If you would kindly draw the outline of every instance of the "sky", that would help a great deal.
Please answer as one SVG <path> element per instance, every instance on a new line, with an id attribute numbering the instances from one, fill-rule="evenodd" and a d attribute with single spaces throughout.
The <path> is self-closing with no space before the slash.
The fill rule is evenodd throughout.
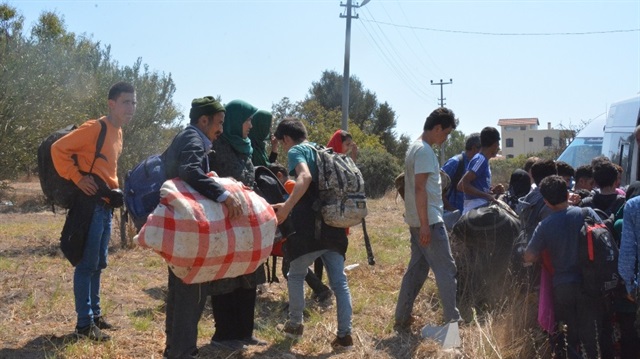
<path id="1" fill-rule="evenodd" d="M 467 134 L 480 131 L 485 126 L 497 126 L 498 119 L 538 117 L 541 129 L 548 126 L 571 128 L 605 114 L 611 103 L 640 93 L 640 0 L 569 1 L 557 0 L 518 1 L 393 0 L 372 0 L 354 11 L 360 17 L 351 21 L 350 73 L 361 81 L 364 87 L 375 93 L 380 103 L 387 102 L 396 113 L 396 132 L 414 137 L 421 133 L 426 116 L 439 105 L 441 87 L 430 82 L 453 82 L 442 87 L 445 106 L 451 108 L 459 119 L 458 129 Z M 346 11 L 339 0 L 166 0 L 104 0 L 100 1 L 8 0 L 25 18 L 25 27 L 28 32 L 43 11 L 54 11 L 63 17 L 67 31 L 82 34 L 111 47 L 112 58 L 122 65 L 133 65 L 138 57 L 152 70 L 171 75 L 176 85 L 174 100 L 187 116 L 192 98 L 219 94 L 225 102 L 241 98 L 267 111 L 284 97 L 296 102 L 305 99 L 313 82 L 319 80 L 323 71 L 332 70 L 342 74 L 344 69 L 346 19 L 339 17 Z"/>

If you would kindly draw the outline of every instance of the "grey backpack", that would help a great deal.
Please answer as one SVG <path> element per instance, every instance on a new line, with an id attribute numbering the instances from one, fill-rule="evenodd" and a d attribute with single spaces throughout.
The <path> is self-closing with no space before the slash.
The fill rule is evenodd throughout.
<path id="1" fill-rule="evenodd" d="M 360 171 L 354 162 L 348 155 L 337 153 L 333 149 L 318 145 L 312 146 L 317 154 L 319 210 L 325 223 L 333 227 L 347 228 L 361 223 L 367 214 L 367 210 L 364 180 Z"/>

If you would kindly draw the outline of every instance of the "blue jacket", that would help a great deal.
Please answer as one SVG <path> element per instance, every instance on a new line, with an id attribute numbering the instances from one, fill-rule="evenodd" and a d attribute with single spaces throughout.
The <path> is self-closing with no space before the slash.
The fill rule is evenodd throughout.
<path id="1" fill-rule="evenodd" d="M 638 273 L 636 271 L 636 263 L 640 257 L 640 248 L 638 245 L 638 238 L 640 235 L 640 196 L 627 200 L 624 211 L 622 234 L 619 255 L 618 271 L 625 283 L 628 293 L 632 293 L 637 286 Z"/>

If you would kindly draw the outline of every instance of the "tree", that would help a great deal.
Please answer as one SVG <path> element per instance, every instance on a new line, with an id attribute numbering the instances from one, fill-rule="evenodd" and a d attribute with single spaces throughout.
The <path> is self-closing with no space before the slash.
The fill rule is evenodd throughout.
<path id="1" fill-rule="evenodd" d="M 380 141 L 387 151 L 402 160 L 410 142 L 404 138 L 396 139 L 395 129 L 396 125 L 395 112 L 387 102 L 379 104 L 375 93 L 365 88 L 361 81 L 353 75 L 350 79 L 349 115 L 349 121 L 365 133 L 379 137 Z M 342 86 L 343 76 L 334 71 L 325 70 L 319 82 L 313 82 L 306 99 L 300 104 L 304 107 L 307 102 L 314 101 L 322 107 L 328 110 L 341 111 L 342 103 Z M 349 128 L 351 133 L 353 128 L 352 124 Z M 335 125 L 340 126 L 341 121 Z"/>
<path id="2" fill-rule="evenodd" d="M 446 142 L 442 145 L 442 149 L 444 149 L 444 156 L 446 160 L 456 155 L 461 153 L 465 148 L 465 134 L 458 130 L 453 130 L 450 134 Z M 440 150 L 436 151 L 439 157 Z"/>
<path id="3" fill-rule="evenodd" d="M 350 77 L 349 98 L 349 118 L 358 126 L 362 129 L 371 125 L 377 105 L 378 105 L 376 95 L 363 87 L 362 83 L 355 76 Z M 343 76 L 334 71 L 325 70 L 322 74 L 321 79 L 317 82 L 313 82 L 306 100 L 315 100 L 323 107 L 331 110 L 336 109 L 341 112 L 342 104 L 342 86 Z"/>
<path id="4" fill-rule="evenodd" d="M 0 180 L 13 179 L 17 176 L 32 171 L 36 166 L 36 154 L 39 143 L 52 132 L 71 124 L 79 124 L 91 118 L 96 118 L 107 113 L 107 93 L 110 86 L 117 81 L 129 81 L 136 87 L 139 107 L 131 127 L 123 129 L 125 145 L 119 166 L 119 175 L 122 179 L 127 170 L 149 154 L 162 151 L 168 144 L 175 130 L 176 120 L 182 119 L 172 99 L 175 89 L 171 76 L 153 71 L 139 59 L 131 67 L 121 67 L 110 57 L 110 48 L 88 38 L 67 32 L 63 19 L 53 12 L 44 12 L 31 31 L 31 36 L 27 38 L 22 34 L 22 17 L 12 8 L 7 5 L 0 5 Z"/>
<path id="5" fill-rule="evenodd" d="M 361 151 L 358 160 L 358 166 L 363 176 L 365 183 L 365 191 L 368 197 L 375 198 L 382 197 L 387 191 L 393 187 L 396 176 L 402 172 L 402 167 L 398 159 L 382 149 L 373 149 L 369 148 Z"/>

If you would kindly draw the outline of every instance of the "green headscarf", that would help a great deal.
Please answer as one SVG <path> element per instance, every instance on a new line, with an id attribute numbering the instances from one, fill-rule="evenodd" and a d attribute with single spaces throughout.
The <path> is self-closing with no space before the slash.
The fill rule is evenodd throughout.
<path id="1" fill-rule="evenodd" d="M 266 150 L 266 141 L 270 140 L 270 133 L 272 122 L 272 114 L 269 112 L 264 110 L 260 110 L 253 115 L 252 126 L 248 136 L 251 141 L 251 145 L 253 149 L 252 160 L 254 166 L 268 166 L 269 162 Z"/>
<path id="2" fill-rule="evenodd" d="M 246 102 L 241 100 L 234 100 L 225 105 L 226 113 L 223 128 L 222 138 L 228 142 L 234 149 L 240 153 L 250 156 L 252 155 L 251 139 L 242 137 L 242 127 L 244 122 L 255 114 L 258 109 Z"/>

